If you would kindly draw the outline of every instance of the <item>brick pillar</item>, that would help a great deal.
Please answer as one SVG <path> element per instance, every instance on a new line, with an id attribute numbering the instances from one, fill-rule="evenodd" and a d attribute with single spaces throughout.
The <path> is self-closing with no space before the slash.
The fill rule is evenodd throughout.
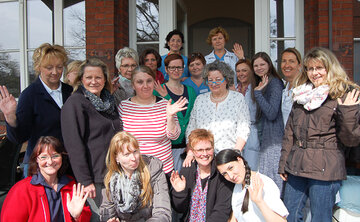
<path id="1" fill-rule="evenodd" d="M 86 0 L 85 4 L 86 10 L 86 46 L 87 58 L 98 58 L 105 62 L 108 66 L 110 73 L 116 72 L 115 62 L 114 57 L 119 49 L 129 44 L 129 30 L 128 26 L 129 22 L 128 13 L 128 0 Z"/>
<path id="2" fill-rule="evenodd" d="M 329 22 L 332 22 L 332 38 L 333 51 L 345 69 L 350 78 L 353 79 L 353 0 L 332 0 L 332 21 L 329 21 L 329 4 L 328 0 L 308 0 L 304 6 L 305 28 L 305 53 L 312 48 L 318 46 L 329 48 Z"/>

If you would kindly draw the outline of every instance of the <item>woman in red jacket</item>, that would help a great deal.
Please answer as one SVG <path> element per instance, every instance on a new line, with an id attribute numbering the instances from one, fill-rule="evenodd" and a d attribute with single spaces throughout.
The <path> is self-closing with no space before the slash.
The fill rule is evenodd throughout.
<path id="1" fill-rule="evenodd" d="M 25 178 L 14 185 L 9 192 L 2 207 L 1 216 L 1 221 L 5 222 L 22 221 L 43 221 L 47 222 L 54 221 L 60 221 L 64 222 L 75 221 L 90 221 L 91 213 L 89 207 L 84 205 L 88 194 L 84 194 L 84 187 L 80 184 L 76 184 L 73 178 L 64 175 L 67 167 L 67 157 L 63 147 L 59 140 L 51 136 L 40 137 L 30 158 L 29 163 L 29 177 Z"/>

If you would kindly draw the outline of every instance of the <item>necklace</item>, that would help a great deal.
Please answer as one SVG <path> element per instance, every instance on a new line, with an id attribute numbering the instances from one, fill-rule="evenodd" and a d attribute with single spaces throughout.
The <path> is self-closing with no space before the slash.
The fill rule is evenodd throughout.
<path id="1" fill-rule="evenodd" d="M 223 96 L 219 98 L 214 98 L 212 92 L 210 95 L 212 101 L 216 103 L 223 102 L 221 101 L 225 100 L 228 95 L 229 91 L 227 90 L 226 94 Z"/>

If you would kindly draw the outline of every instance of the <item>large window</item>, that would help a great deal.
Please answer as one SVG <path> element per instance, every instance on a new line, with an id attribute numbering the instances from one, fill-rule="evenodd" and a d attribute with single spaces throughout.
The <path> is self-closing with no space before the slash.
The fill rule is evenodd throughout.
<path id="1" fill-rule="evenodd" d="M 18 97 L 21 91 L 29 85 L 35 79 L 35 74 L 33 70 L 32 57 L 34 49 L 43 43 L 47 42 L 53 44 L 57 44 L 64 45 L 68 52 L 70 59 L 85 59 L 85 1 L 77 0 L 58 1 L 48 0 L 0 0 L 0 85 L 6 85 L 14 96 Z"/>

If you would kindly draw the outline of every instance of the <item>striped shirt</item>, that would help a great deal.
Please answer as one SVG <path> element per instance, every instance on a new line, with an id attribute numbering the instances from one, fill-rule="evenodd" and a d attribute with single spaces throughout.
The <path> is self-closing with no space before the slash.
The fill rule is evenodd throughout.
<path id="1" fill-rule="evenodd" d="M 119 113 L 123 122 L 124 131 L 126 131 L 134 135 L 138 139 L 141 154 L 155 156 L 163 162 L 163 172 L 168 173 L 174 169 L 173 162 L 173 157 L 171 149 L 171 140 L 176 140 L 180 134 L 180 126 L 176 115 L 174 115 L 176 123 L 176 129 L 174 133 L 170 132 L 167 127 L 167 116 L 166 109 L 168 101 L 164 99 L 162 99 L 151 105 L 139 105 L 127 99 L 121 102 L 118 108 Z"/>

